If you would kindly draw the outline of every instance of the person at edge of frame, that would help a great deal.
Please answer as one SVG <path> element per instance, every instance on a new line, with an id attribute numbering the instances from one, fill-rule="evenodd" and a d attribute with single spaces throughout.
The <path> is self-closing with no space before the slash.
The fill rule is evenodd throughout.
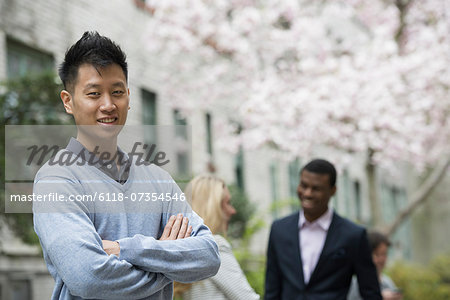
<path id="1" fill-rule="evenodd" d="M 180 201 L 184 195 L 168 173 L 153 164 L 139 164 L 117 146 L 117 136 L 125 124 L 129 107 L 128 71 L 125 54 L 116 43 L 96 32 L 86 32 L 67 52 L 58 72 L 65 87 L 60 95 L 66 112 L 73 115 L 77 128 L 77 137 L 71 139 L 66 148 L 58 152 L 55 156 L 63 156 L 69 153 L 78 155 L 77 163 L 69 165 L 43 165 L 35 177 L 33 192 L 38 195 L 56 192 L 68 198 L 75 195 L 111 195 L 122 200 L 114 202 L 95 201 L 71 201 L 60 203 L 33 203 L 34 227 L 40 241 L 48 269 L 55 281 L 52 299 L 173 299 L 173 281 L 192 282 L 216 275 L 220 265 L 218 248 L 211 233 L 199 216 L 192 211 L 187 201 Z M 133 195 L 149 192 L 168 196 L 175 201 L 154 201 L 148 202 L 130 201 Z M 116 158 L 108 161 L 107 156 Z"/>

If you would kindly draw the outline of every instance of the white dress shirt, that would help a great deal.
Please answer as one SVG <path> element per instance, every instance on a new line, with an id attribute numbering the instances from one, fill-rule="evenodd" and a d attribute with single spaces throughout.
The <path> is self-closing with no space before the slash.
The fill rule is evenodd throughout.
<path id="1" fill-rule="evenodd" d="M 333 211 L 329 208 L 323 215 L 316 220 L 312 222 L 307 221 L 302 210 L 299 213 L 299 240 L 303 269 L 304 280 L 307 285 L 318 261 L 325 242 L 327 233 L 333 217 Z"/>

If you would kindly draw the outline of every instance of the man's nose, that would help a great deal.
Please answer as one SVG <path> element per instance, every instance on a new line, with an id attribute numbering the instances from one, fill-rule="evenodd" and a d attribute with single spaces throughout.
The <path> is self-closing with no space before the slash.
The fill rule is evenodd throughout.
<path id="1" fill-rule="evenodd" d="M 304 188 L 303 191 L 303 195 L 309 197 L 307 196 L 311 196 L 312 192 L 312 189 L 310 188 Z"/>
<path id="2" fill-rule="evenodd" d="M 107 112 L 111 112 L 115 109 L 115 105 L 110 95 L 106 95 L 102 98 L 102 102 L 100 108 L 103 111 Z"/>

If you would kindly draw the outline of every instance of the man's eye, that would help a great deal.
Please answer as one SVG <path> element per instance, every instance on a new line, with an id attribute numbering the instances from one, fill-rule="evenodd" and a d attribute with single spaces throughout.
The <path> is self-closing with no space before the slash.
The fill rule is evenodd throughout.
<path id="1" fill-rule="evenodd" d="M 91 96 L 98 96 L 101 94 L 97 92 L 91 92 L 86 95 Z"/>
<path id="2" fill-rule="evenodd" d="M 124 94 L 124 91 L 120 90 L 116 90 L 118 91 L 114 91 L 113 94 L 120 95 Z"/>

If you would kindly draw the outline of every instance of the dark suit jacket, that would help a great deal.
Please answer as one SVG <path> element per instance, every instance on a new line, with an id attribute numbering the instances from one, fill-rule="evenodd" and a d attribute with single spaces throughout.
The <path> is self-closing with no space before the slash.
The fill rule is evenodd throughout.
<path id="1" fill-rule="evenodd" d="M 321 300 L 345 300 L 352 280 L 352 275 L 356 274 L 363 299 L 378 300 L 382 299 L 375 267 L 373 263 L 365 229 L 334 213 L 326 238 L 322 253 L 307 285 L 304 281 L 298 230 L 299 212 L 274 222 L 272 226 L 268 245 L 265 290 L 265 299 L 279 299 L 294 300 L 298 299 Z"/>

